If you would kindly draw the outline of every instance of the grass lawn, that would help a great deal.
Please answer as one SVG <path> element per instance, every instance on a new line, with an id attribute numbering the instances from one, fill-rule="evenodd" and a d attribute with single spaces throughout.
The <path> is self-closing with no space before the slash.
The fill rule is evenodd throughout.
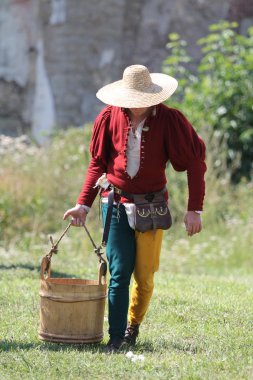
<path id="1" fill-rule="evenodd" d="M 48 244 L 31 245 L 26 251 L 20 251 L 10 248 L 8 252 L 0 251 L 0 380 L 31 379 L 177 379 L 212 379 L 236 380 L 253 378 L 253 277 L 250 271 L 252 267 L 252 259 L 244 257 L 245 266 L 236 263 L 231 243 L 233 235 L 224 236 L 223 249 L 230 254 L 225 257 L 217 252 L 222 242 L 217 238 L 211 237 L 204 231 L 202 235 L 189 239 L 168 239 L 164 244 L 159 272 L 156 276 L 156 286 L 150 309 L 142 326 L 138 343 L 132 350 L 135 355 L 143 355 L 145 359 L 133 360 L 126 356 L 126 352 L 114 355 L 106 355 L 103 351 L 107 338 L 107 318 L 105 318 L 105 338 L 101 344 L 87 345 L 75 345 L 53 344 L 39 341 L 37 337 L 39 306 L 39 260 L 48 249 Z M 95 278 L 97 265 L 96 258 L 91 256 L 90 243 L 82 241 L 83 232 L 74 230 L 62 243 L 62 250 L 53 259 L 53 269 L 58 276 L 62 271 L 67 277 Z M 203 242 L 208 240 L 213 242 L 209 245 L 215 248 L 216 255 L 210 260 L 211 252 Z M 231 245 L 226 250 L 225 241 Z M 203 252 L 196 254 L 201 247 Z"/>

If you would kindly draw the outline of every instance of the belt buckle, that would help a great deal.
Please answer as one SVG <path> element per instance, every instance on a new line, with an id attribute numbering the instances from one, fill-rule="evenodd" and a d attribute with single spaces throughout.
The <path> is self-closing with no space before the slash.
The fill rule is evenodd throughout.
<path id="1" fill-rule="evenodd" d="M 114 186 L 114 190 L 116 194 L 121 195 L 122 191 L 122 190 Z"/>

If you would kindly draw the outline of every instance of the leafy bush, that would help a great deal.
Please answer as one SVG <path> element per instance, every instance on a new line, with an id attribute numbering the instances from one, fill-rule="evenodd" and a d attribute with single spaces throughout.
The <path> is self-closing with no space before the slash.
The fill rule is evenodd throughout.
<path id="1" fill-rule="evenodd" d="M 167 46 L 171 50 L 171 54 L 164 62 L 164 72 L 179 78 L 179 89 L 168 104 L 182 109 L 197 129 L 223 143 L 226 148 L 226 160 L 231 172 L 232 182 L 239 182 L 242 177 L 251 178 L 253 165 L 253 109 L 252 104 L 253 82 L 253 28 L 248 29 L 248 36 L 242 36 L 235 31 L 237 24 L 223 21 L 210 27 L 210 35 L 197 41 L 202 47 L 203 57 L 197 68 L 197 75 L 188 68 L 191 59 L 186 50 L 186 42 L 181 40 L 179 34 L 170 34 L 170 41 Z M 214 161 L 214 165 L 218 168 L 222 163 L 222 159 L 217 156 Z"/>

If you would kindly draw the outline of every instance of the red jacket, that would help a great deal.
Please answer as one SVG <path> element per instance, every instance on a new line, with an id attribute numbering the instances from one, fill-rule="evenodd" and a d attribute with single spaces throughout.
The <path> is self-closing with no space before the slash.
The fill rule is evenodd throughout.
<path id="1" fill-rule="evenodd" d="M 127 159 L 126 153 L 128 136 L 130 129 L 130 121 L 125 110 L 114 106 L 106 106 L 97 117 L 95 121 L 90 147 L 91 159 L 81 193 L 77 201 L 80 204 L 91 206 L 98 192 L 94 187 L 95 183 L 103 173 L 107 173 L 107 178 L 109 182 L 128 193 L 134 193 L 138 194 L 157 191 L 161 190 L 167 182 L 165 174 L 166 164 L 169 160 L 176 171 L 187 171 L 189 192 L 188 210 L 202 210 L 205 190 L 204 174 L 206 170 L 205 159 L 205 145 L 183 114 L 178 110 L 170 108 L 163 104 L 158 104 L 156 108 L 156 114 L 148 117 L 145 122 L 141 140 L 141 155 L 139 172 L 132 179 L 126 171 Z"/>

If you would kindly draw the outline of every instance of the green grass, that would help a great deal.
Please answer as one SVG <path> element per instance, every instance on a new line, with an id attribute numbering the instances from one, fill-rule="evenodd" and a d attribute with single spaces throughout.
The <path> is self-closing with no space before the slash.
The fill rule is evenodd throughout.
<path id="1" fill-rule="evenodd" d="M 230 186 L 226 168 L 217 179 L 212 169 L 212 149 L 208 152 L 209 170 L 206 175 L 207 191 L 202 233 L 188 239 L 182 223 L 187 197 L 185 173 L 176 173 L 168 167 L 168 177 L 174 226 L 165 233 L 159 271 L 156 275 L 156 285 L 150 308 L 141 328 L 140 338 L 133 352 L 144 355 L 144 361 L 132 361 L 123 353 L 109 356 L 104 353 L 108 326 L 106 317 L 104 323 L 104 341 L 95 345 L 70 345 L 45 343 L 38 340 L 37 333 L 39 322 L 39 275 L 40 259 L 49 251 L 48 234 L 52 233 L 55 241 L 66 226 L 62 219 L 63 212 L 74 204 L 86 170 L 89 155 L 88 142 L 91 128 L 86 128 L 83 139 L 83 131 L 71 129 L 56 136 L 50 147 L 41 149 L 32 157 L 23 152 L 1 158 L 0 207 L 0 380 L 33 379 L 37 380 L 50 379 L 139 379 L 230 380 L 253 379 L 253 257 L 252 253 L 253 239 L 253 186 L 252 182 L 243 182 L 234 188 Z M 53 275 L 93 279 L 97 277 L 97 259 L 84 230 L 71 228 L 59 247 L 59 252 L 53 259 L 52 265 Z M 98 200 L 89 214 L 87 225 L 95 241 L 99 244 L 102 232 L 101 222 L 98 217 Z"/>
<path id="2" fill-rule="evenodd" d="M 1 250 L 0 255 L 1 266 L 0 322 L 0 379 L 89 379 L 212 379 L 253 379 L 253 277 L 246 265 L 236 266 L 229 259 L 227 263 L 223 256 L 214 259 L 211 266 L 206 252 L 202 258 L 193 253 L 202 243 L 208 235 L 206 230 L 200 235 L 188 240 L 178 226 L 180 237 L 173 238 L 172 232 L 167 232 L 164 241 L 160 269 L 156 276 L 156 286 L 150 309 L 141 329 L 140 339 L 133 350 L 135 354 L 144 354 L 144 361 L 133 362 L 125 356 L 125 352 L 109 357 L 103 351 L 107 338 L 107 319 L 104 326 L 105 338 L 101 344 L 93 345 L 70 345 L 45 343 L 38 340 L 37 333 L 39 318 L 39 260 L 49 248 L 49 244 L 36 245 L 32 251 Z M 97 272 L 97 260 L 83 230 L 72 228 L 62 243 L 58 255 L 53 257 L 52 268 L 56 277 L 63 274 L 69 277 L 96 278 Z M 223 237 L 224 249 L 231 244 L 228 234 Z M 247 263 L 252 265 L 252 258 L 249 252 Z M 216 268 L 223 263 L 223 268 Z"/>

